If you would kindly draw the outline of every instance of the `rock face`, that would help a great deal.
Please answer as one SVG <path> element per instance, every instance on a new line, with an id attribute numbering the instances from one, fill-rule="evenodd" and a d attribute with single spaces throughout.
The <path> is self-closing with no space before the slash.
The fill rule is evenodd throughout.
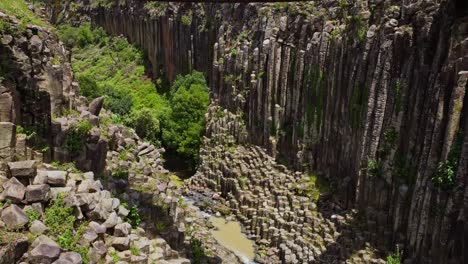
<path id="1" fill-rule="evenodd" d="M 229 4 L 173 5 L 161 16 L 156 15 L 140 1 L 126 1 L 133 8 L 96 9 L 91 14 L 92 20 L 114 34 L 123 34 L 147 51 L 155 75 L 160 74 L 162 65 L 169 80 L 191 68 L 207 72 L 213 95 L 221 106 L 233 112 L 243 112 L 248 141 L 265 147 L 270 155 L 298 169 L 315 171 L 336 183 L 337 195 L 343 206 L 360 208 L 365 213 L 366 225 L 376 238 L 385 237 L 390 244 L 405 243 L 405 254 L 410 261 L 464 262 L 463 246 L 456 246 L 466 235 L 464 231 L 466 209 L 463 200 L 466 195 L 468 138 L 466 96 L 468 73 L 466 29 L 466 0 L 445 1 L 352 1 L 324 1 L 312 4 Z M 450 156 L 458 165 L 454 172 L 456 181 L 447 189 L 432 179 Z M 190 9 L 193 15 L 189 25 L 180 22 Z"/>
<path id="2" fill-rule="evenodd" d="M 0 36 L 0 56 L 2 77 L 0 83 L 0 122 L 11 122 L 34 130 L 42 138 L 50 141 L 51 129 L 51 115 L 60 115 L 64 109 L 69 109 L 73 104 L 76 87 L 72 83 L 72 73 L 70 65 L 67 61 L 68 53 L 59 42 L 57 36 L 47 29 L 29 25 L 24 29 L 19 26 L 20 21 L 13 17 L 8 16 L 0 11 L 0 19 L 6 22 L 7 27 Z"/>

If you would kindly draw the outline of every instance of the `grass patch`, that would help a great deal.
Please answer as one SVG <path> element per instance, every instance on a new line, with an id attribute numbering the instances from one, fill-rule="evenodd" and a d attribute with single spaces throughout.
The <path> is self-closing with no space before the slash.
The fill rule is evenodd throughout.
<path id="1" fill-rule="evenodd" d="M 29 4 L 22 0 L 0 0 L 0 10 L 5 12 L 7 14 L 12 15 L 16 17 L 20 20 L 20 23 L 24 25 L 29 24 L 37 25 L 49 29 L 53 28 L 49 25 L 37 15 L 27 8 Z"/>
<path id="2" fill-rule="evenodd" d="M 88 252 L 88 247 L 79 245 L 78 242 L 85 231 L 87 222 L 75 223 L 76 219 L 74 215 L 73 208 L 66 205 L 65 203 L 63 194 L 59 194 L 56 200 L 53 200 L 48 208 L 46 208 L 44 215 L 44 224 L 49 227 L 49 234 L 55 237 L 61 248 L 70 250 L 79 253 L 83 259 L 83 263 L 89 263 Z"/>

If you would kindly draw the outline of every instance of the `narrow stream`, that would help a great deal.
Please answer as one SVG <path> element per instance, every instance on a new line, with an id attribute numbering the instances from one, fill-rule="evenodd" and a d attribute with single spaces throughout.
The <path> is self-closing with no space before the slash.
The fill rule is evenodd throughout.
<path id="1" fill-rule="evenodd" d="M 236 221 L 227 221 L 224 217 L 219 217 L 211 216 L 210 219 L 211 222 L 215 228 L 211 232 L 214 238 L 222 245 L 232 251 L 245 263 L 256 263 L 252 261 L 255 257 L 254 246 L 253 242 L 246 237 L 241 231 L 241 225 Z"/>

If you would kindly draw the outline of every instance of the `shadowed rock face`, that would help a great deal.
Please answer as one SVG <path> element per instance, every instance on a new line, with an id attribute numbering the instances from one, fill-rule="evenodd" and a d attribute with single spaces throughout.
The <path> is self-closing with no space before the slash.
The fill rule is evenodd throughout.
<path id="1" fill-rule="evenodd" d="M 297 169 L 314 170 L 336 182 L 340 203 L 366 210 L 366 224 L 377 240 L 385 241 L 389 246 L 399 242 L 406 245 L 405 254 L 414 261 L 432 260 L 436 263 L 467 262 L 461 242 L 467 235 L 465 230 L 467 205 L 463 197 L 467 196 L 468 121 L 466 88 L 468 76 L 468 25 L 465 1 L 384 1 L 347 3 L 343 1 L 321 1 L 309 9 L 304 6 L 297 8 L 272 7 L 264 4 L 188 4 L 172 5 L 164 15 L 155 15 L 143 7 L 145 1 L 128 1 L 125 7 L 87 10 L 94 22 L 114 34 L 123 34 L 146 51 L 155 77 L 163 76 L 172 81 L 178 73 L 186 73 L 193 68 L 207 73 L 214 98 L 218 99 L 220 105 L 232 112 L 243 111 L 249 141 L 265 147 L 271 155 Z M 460 147 L 455 185 L 447 190 L 437 187 L 431 179 L 437 171 L 438 163 L 446 161 L 455 145 Z M 182 23 L 181 17 L 192 11 L 190 23 Z"/>
<path id="2" fill-rule="evenodd" d="M 51 115 L 61 115 L 63 110 L 71 107 L 77 87 L 72 84 L 72 75 L 70 65 L 67 61 L 68 54 L 59 41 L 56 35 L 49 30 L 38 26 L 28 25 L 24 30 L 20 25 L 20 20 L 0 12 L 0 17 L 8 26 L 1 35 L 0 44 L 0 122 L 10 122 L 37 131 L 37 134 L 46 139 L 50 139 L 51 131 Z"/>

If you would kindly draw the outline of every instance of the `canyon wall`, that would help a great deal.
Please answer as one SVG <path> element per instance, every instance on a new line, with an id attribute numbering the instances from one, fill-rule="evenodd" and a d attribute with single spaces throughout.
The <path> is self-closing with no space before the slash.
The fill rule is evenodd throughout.
<path id="1" fill-rule="evenodd" d="M 195 69 L 206 73 L 211 87 L 212 97 L 231 112 L 243 114 L 250 142 L 264 147 L 278 160 L 299 170 L 314 171 L 335 183 L 337 199 L 346 207 L 357 207 L 366 213 L 364 223 L 377 240 L 382 240 L 389 246 L 399 243 L 405 244 L 404 253 L 411 263 L 462 263 L 468 261 L 466 254 L 466 215 L 468 140 L 468 114 L 466 90 L 468 75 L 468 9 L 465 1 L 323 1 L 319 3 L 271 4 L 171 4 L 163 10 L 145 7 L 143 1 L 129 1 L 121 6 L 92 8 L 86 5 L 82 7 L 95 23 L 114 35 L 123 34 L 146 51 L 155 77 L 165 76 L 171 82 L 177 74 Z"/>
<path id="2" fill-rule="evenodd" d="M 34 156 L 30 149 L 26 151 L 26 141 L 42 148 L 52 143 L 52 117 L 61 115 L 64 111 L 71 108 L 74 102 L 78 87 L 77 83 L 73 82 L 73 75 L 68 58 L 69 54 L 61 44 L 56 36 L 50 29 L 32 25 L 26 25 L 16 18 L 0 12 L 0 20 L 2 27 L 0 34 L 0 121 L 3 127 L 1 137 L 7 136 L 9 144 L 2 140 L 0 149 L 5 155 L 0 154 L 0 158 L 9 159 L 11 152 L 15 153 L 14 146 L 9 135 L 14 135 L 14 125 L 19 125 L 26 129 L 28 133 L 34 131 L 34 137 L 31 133 L 29 138 L 20 138 L 15 155 L 24 155 L 24 152 L 29 152 L 30 156 Z M 34 153 L 42 159 L 43 154 L 49 155 L 51 151 L 44 149 L 43 153 Z"/>

